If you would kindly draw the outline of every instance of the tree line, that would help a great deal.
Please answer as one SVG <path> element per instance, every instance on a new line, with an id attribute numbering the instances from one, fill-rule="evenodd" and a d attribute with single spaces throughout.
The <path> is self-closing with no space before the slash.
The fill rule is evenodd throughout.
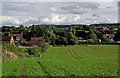
<path id="1" fill-rule="evenodd" d="M 79 40 L 86 40 L 91 41 L 88 39 L 101 39 L 103 43 L 104 42 L 111 42 L 110 40 L 102 36 L 106 33 L 109 34 L 115 34 L 114 40 L 117 41 L 119 41 L 120 40 L 119 35 L 120 37 L 120 25 L 118 24 L 114 24 L 110 25 L 108 24 L 104 25 L 100 24 L 90 25 L 34 25 L 34 24 L 31 26 L 26 26 L 20 25 L 19 27 L 13 26 L 2 26 L 2 36 L 8 36 L 9 32 L 11 33 L 9 34 L 21 34 L 19 33 L 23 32 L 23 37 L 25 40 L 23 41 L 30 41 L 30 38 L 33 37 L 44 37 L 48 38 L 48 43 L 52 45 L 74 45 L 79 43 Z M 102 31 L 98 31 L 97 32 L 96 27 L 106 27 L 110 29 L 108 30 Z M 117 30 L 113 29 L 115 28 L 119 29 Z"/>

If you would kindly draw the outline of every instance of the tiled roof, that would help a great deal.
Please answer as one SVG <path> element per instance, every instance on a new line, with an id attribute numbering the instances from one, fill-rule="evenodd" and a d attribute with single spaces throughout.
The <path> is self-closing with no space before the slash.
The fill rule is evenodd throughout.
<path id="1" fill-rule="evenodd" d="M 26 44 L 33 45 L 38 45 L 42 43 L 43 43 L 45 42 L 37 41 L 30 41 Z"/>
<path id="2" fill-rule="evenodd" d="M 22 34 L 11 34 L 11 36 L 22 36 Z"/>
<path id="3" fill-rule="evenodd" d="M 31 41 L 38 41 L 38 39 L 48 39 L 45 37 L 31 37 Z"/>

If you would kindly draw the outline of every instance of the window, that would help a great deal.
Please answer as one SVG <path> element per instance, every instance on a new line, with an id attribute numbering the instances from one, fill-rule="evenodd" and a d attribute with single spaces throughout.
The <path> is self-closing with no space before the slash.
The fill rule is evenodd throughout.
<path id="1" fill-rule="evenodd" d="M 16 40 L 20 40 L 20 37 L 16 37 Z"/>

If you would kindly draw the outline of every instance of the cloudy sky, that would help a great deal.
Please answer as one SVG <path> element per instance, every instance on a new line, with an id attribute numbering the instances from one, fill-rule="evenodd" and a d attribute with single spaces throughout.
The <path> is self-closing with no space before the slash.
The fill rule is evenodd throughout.
<path id="1" fill-rule="evenodd" d="M 0 14 L 2 18 L 2 25 L 15 25 L 17 26 L 23 24 L 23 25 L 40 24 L 87 24 L 104 23 L 117 23 L 118 21 L 118 5 L 116 1 L 110 2 L 33 2 L 35 1 L 29 2 L 9 2 L 5 1 L 7 2 L 2 2 L 2 16 L 0 12 Z"/>

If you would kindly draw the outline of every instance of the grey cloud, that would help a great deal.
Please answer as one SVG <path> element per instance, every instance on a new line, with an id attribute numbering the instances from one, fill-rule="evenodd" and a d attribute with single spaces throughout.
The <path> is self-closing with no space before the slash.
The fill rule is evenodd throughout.
<path id="1" fill-rule="evenodd" d="M 98 17 L 100 17 L 98 15 L 94 14 L 91 16 Z"/>
<path id="2" fill-rule="evenodd" d="M 80 14 L 87 13 L 92 9 L 98 9 L 99 4 L 90 2 L 84 2 L 80 3 L 73 3 L 75 4 L 69 3 L 69 5 L 63 5 L 61 8 L 61 9 L 66 10 L 71 13 L 76 14 Z M 68 4 L 67 2 L 66 4 Z"/>
<path id="3" fill-rule="evenodd" d="M 8 4 L 4 3 L 3 6 L 3 15 L 14 16 L 19 16 L 17 15 L 22 16 L 37 16 L 38 17 L 39 16 L 43 16 L 48 14 L 45 14 L 50 12 L 48 11 L 50 11 L 48 6 L 47 3 L 31 3 L 27 2 L 29 3 L 23 2 L 21 3 L 12 3 Z"/>
<path id="4" fill-rule="evenodd" d="M 79 11 L 73 10 L 75 11 L 72 11 L 69 13 L 78 14 L 88 13 L 88 11 Z"/>
<path id="5" fill-rule="evenodd" d="M 104 22 L 109 22 L 111 21 L 106 21 L 109 19 L 115 21 L 113 20 L 117 20 L 117 10 L 115 5 L 113 8 L 106 8 L 105 3 L 104 4 L 102 3 L 89 2 L 75 3 L 49 3 L 29 2 L 21 2 L 15 3 L 15 2 L 13 3 L 3 3 L 3 16 L 7 16 L 6 17 L 3 23 L 4 25 L 8 24 L 13 25 L 17 25 L 22 23 L 23 24 L 42 24 L 73 24 L 78 23 L 76 24 L 85 23 L 85 24 L 92 23 L 97 23 L 101 22 L 106 23 Z M 108 2 L 107 6 L 111 6 L 112 2 L 110 5 Z M 11 17 L 13 17 L 8 20 L 7 20 L 9 16 Z M 9 21 L 10 20 L 12 21 Z"/>
<path id="6" fill-rule="evenodd" d="M 79 3 L 65 3 L 70 5 L 66 5 L 62 6 L 62 9 L 66 10 L 77 9 L 81 8 L 81 7 L 94 9 L 97 8 L 98 8 L 99 4 L 94 2 L 83 2 Z"/>
<path id="7" fill-rule="evenodd" d="M 113 6 L 107 6 L 109 7 L 105 7 L 108 8 L 113 8 Z"/>

